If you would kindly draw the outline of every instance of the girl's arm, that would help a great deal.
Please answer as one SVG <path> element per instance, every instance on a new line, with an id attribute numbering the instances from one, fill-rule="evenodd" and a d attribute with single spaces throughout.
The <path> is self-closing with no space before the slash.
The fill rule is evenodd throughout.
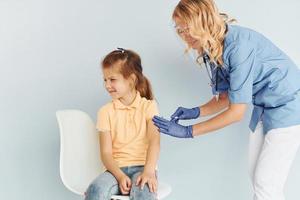
<path id="1" fill-rule="evenodd" d="M 243 117 L 245 113 L 247 108 L 247 104 L 230 104 L 228 109 L 221 113 L 215 116 L 208 120 L 201 122 L 197 124 L 193 125 L 193 136 L 201 135 L 210 132 L 224 127 L 235 122 L 240 121 Z"/>
<path id="2" fill-rule="evenodd" d="M 118 181 L 124 175 L 125 175 L 118 166 L 114 159 L 113 160 L 112 151 L 112 143 L 111 134 L 108 132 L 100 132 L 100 135 L 99 140 L 100 144 L 101 158 L 103 163 L 107 170 L 113 174 L 117 179 Z"/>
<path id="3" fill-rule="evenodd" d="M 155 170 L 159 154 L 160 148 L 160 135 L 157 129 L 154 125 L 151 119 L 147 121 L 147 135 L 149 142 L 149 146 L 148 146 L 146 162 L 145 164 L 143 173 L 138 176 L 135 184 L 140 186 L 142 190 L 144 186 L 147 182 L 149 188 L 152 193 L 157 191 L 157 184 L 158 186 Z"/>
<path id="4" fill-rule="evenodd" d="M 147 135 L 149 142 L 149 146 L 148 146 L 146 162 L 144 170 L 146 172 L 155 172 L 155 170 L 157 163 L 159 155 L 160 147 L 160 134 L 157 129 L 155 125 L 153 123 L 151 119 L 147 121 Z"/>
<path id="5" fill-rule="evenodd" d="M 112 145 L 111 134 L 108 132 L 100 132 L 100 138 L 99 136 L 100 142 L 101 158 L 104 165 L 108 171 L 112 173 L 117 180 L 119 184 L 119 188 L 120 188 L 122 194 L 127 195 L 129 194 L 131 187 L 131 180 L 126 174 L 122 172 L 113 158 L 112 153 Z"/>
<path id="6" fill-rule="evenodd" d="M 219 94 L 219 98 L 217 101 L 216 97 L 213 97 L 210 101 L 205 104 L 201 106 L 200 107 L 201 112 L 200 113 L 201 116 L 207 116 L 212 115 L 221 111 L 229 106 L 229 101 L 227 92 L 223 93 L 221 93 Z"/>

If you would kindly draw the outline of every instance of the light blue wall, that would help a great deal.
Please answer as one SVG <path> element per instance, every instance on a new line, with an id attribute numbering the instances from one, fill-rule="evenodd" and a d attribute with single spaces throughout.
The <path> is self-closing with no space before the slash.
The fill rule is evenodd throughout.
<path id="1" fill-rule="evenodd" d="M 172 30 L 170 16 L 177 1 L 155 0 L 148 1 L 134 0 L 90 0 L 86 1 L 72 0 L 29 0 L 25 1 L 9 0 L 0 0 L 0 146 L 0 199 L 19 200 L 41 199 L 46 200 L 61 199 L 68 200 L 80 198 L 67 190 L 61 182 L 59 175 L 59 135 L 55 115 L 55 110 L 74 108 L 86 111 L 95 119 L 98 108 L 110 99 L 105 92 L 99 67 L 99 62 L 104 55 L 116 47 L 132 48 L 141 55 L 145 73 L 151 81 L 159 104 L 162 116 L 167 117 L 180 105 L 190 107 L 206 102 L 210 97 L 208 79 L 204 71 L 196 67 L 192 60 L 183 55 L 183 46 Z M 159 178 L 173 185 L 173 192 L 168 199 L 172 200 L 195 199 L 213 200 L 217 199 L 230 200 L 240 199 L 251 200 L 251 190 L 247 170 L 248 114 L 244 121 L 211 134 L 192 140 L 180 140 L 163 136 L 159 167 L 160 171 Z M 300 1 L 292 0 L 283 1 L 261 0 L 246 1 L 218 0 L 217 2 L 221 11 L 226 11 L 243 25 L 253 28 L 265 34 L 292 57 L 300 67 L 300 46 L 299 37 Z M 298 153 L 286 186 L 287 199 L 296 200 L 300 199 L 300 156 Z"/>

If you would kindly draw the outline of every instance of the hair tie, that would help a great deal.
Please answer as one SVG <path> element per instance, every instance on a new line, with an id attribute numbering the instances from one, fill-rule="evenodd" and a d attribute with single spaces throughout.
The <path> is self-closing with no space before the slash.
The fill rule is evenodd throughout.
<path id="1" fill-rule="evenodd" d="M 123 48 L 119 48 L 118 46 L 117 50 L 120 51 L 122 52 L 120 53 L 125 53 L 126 50 Z"/>

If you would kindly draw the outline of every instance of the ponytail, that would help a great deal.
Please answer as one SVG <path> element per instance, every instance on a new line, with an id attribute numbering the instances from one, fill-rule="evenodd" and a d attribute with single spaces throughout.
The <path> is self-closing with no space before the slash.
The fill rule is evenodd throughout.
<path id="1" fill-rule="evenodd" d="M 136 90 L 140 92 L 141 97 L 144 97 L 149 100 L 153 100 L 154 97 L 153 96 L 152 88 L 150 82 L 145 76 L 141 74 L 138 78 L 138 80 L 136 84 Z"/>

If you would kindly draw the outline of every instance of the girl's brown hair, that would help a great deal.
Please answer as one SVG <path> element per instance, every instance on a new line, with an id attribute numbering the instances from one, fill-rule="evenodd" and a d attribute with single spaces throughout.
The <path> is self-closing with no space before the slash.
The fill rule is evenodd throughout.
<path id="1" fill-rule="evenodd" d="M 131 50 L 119 48 L 118 49 L 111 52 L 106 56 L 105 57 L 102 62 L 102 68 L 105 69 L 109 68 L 113 66 L 117 63 L 119 62 L 119 71 L 123 76 L 127 80 L 133 73 L 136 77 L 135 86 L 135 88 L 140 93 L 141 97 L 144 97 L 149 100 L 153 100 L 153 94 L 152 90 L 151 85 L 148 79 L 144 76 L 142 71 L 143 71 L 141 63 L 141 59 L 139 55 L 138 54 Z"/>
<path id="2" fill-rule="evenodd" d="M 187 24 L 189 28 L 191 36 L 201 42 L 203 50 L 208 50 L 210 59 L 213 60 L 222 65 L 223 63 L 222 55 L 223 53 L 223 42 L 225 37 L 226 29 L 226 23 L 230 23 L 235 21 L 235 19 L 229 19 L 225 13 L 219 13 L 219 12 L 213 0 L 181 0 L 175 8 L 173 12 L 173 21 L 177 18 Z"/>

